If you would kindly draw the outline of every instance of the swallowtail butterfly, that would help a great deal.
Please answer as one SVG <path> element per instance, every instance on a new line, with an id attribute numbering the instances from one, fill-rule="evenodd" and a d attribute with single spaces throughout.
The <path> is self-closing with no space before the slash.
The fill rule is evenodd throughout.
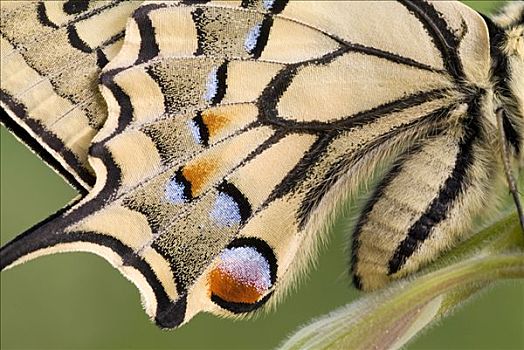
<path id="1" fill-rule="evenodd" d="M 1 76 L 0 102 L 7 114 L 1 121 L 83 194 L 81 198 L 0 248 L 0 267 L 6 269 L 41 255 L 70 251 L 86 251 L 101 255 L 139 288 L 147 314 L 162 328 L 175 328 L 202 311 L 229 316 L 248 314 L 278 299 L 308 265 L 323 229 L 343 201 L 355 195 L 359 186 L 379 177 L 354 227 L 350 270 L 356 287 L 370 291 L 419 269 L 464 237 L 474 217 L 492 209 L 504 185 L 504 159 L 509 169 L 521 164 L 524 108 L 524 2 L 514 2 L 493 18 L 484 17 L 459 2 L 401 0 L 388 2 L 251 0 L 233 1 L 110 1 L 2 1 L 0 14 Z"/>

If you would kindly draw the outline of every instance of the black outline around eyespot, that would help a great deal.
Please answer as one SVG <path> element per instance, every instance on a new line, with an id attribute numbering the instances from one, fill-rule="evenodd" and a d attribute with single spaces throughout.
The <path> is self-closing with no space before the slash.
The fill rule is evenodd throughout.
<path id="1" fill-rule="evenodd" d="M 228 249 L 238 247 L 248 247 L 253 248 L 265 258 L 269 265 L 270 269 L 271 288 L 273 288 L 276 282 L 276 275 L 278 267 L 277 260 L 273 250 L 264 240 L 254 237 L 241 237 L 232 241 L 227 247 Z M 226 310 L 236 314 L 244 313 L 253 311 L 264 305 L 269 299 L 273 293 L 273 291 L 271 291 L 258 301 L 254 303 L 240 303 L 227 301 L 212 293 L 211 296 L 211 301 Z"/>

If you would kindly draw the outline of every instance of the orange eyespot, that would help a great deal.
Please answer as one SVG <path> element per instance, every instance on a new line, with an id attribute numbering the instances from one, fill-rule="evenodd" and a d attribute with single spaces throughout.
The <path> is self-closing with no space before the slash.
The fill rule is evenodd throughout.
<path id="1" fill-rule="evenodd" d="M 227 302 L 234 303 L 245 303 L 252 304 L 258 302 L 263 295 L 272 287 L 269 264 L 265 257 L 252 247 L 234 247 L 225 249 L 220 256 L 219 261 L 216 266 L 209 274 L 209 286 L 211 294 L 218 297 Z"/>
<path id="2" fill-rule="evenodd" d="M 228 302 L 241 303 L 254 303 L 258 301 L 262 295 L 261 294 L 254 285 L 251 285 L 240 280 L 224 271 L 223 271 L 218 268 L 214 268 L 210 274 L 210 289 L 213 294 Z"/>

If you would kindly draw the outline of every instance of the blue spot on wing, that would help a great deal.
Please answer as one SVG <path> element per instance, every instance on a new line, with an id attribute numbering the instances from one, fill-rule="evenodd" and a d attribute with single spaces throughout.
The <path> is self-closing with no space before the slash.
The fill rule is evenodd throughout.
<path id="1" fill-rule="evenodd" d="M 193 137 L 196 143 L 201 144 L 202 142 L 202 140 L 199 126 L 197 124 L 194 120 L 189 120 L 188 122 L 188 126 Z"/>
<path id="2" fill-rule="evenodd" d="M 213 68 L 211 72 L 209 73 L 206 84 L 206 91 L 204 95 L 204 99 L 208 102 L 211 102 L 216 95 L 218 90 L 218 72 L 216 68 Z"/>
<path id="3" fill-rule="evenodd" d="M 263 0 L 263 7 L 267 10 L 271 10 L 274 4 L 275 0 Z"/>
<path id="4" fill-rule="evenodd" d="M 185 186 L 175 178 L 174 178 L 170 180 L 166 186 L 165 191 L 165 195 L 168 201 L 175 204 L 179 204 L 184 203 L 188 200 L 184 194 Z"/>
<path id="5" fill-rule="evenodd" d="M 240 224 L 241 218 L 240 208 L 238 204 L 233 197 L 220 191 L 217 197 L 213 208 L 211 212 L 211 216 L 219 225 L 223 226 L 230 227 L 236 224 Z"/>
<path id="6" fill-rule="evenodd" d="M 257 44 L 258 38 L 260 37 L 261 31 L 261 24 L 256 24 L 258 25 L 253 26 L 248 33 L 244 43 L 244 47 L 247 52 L 252 53 L 254 50 Z"/>

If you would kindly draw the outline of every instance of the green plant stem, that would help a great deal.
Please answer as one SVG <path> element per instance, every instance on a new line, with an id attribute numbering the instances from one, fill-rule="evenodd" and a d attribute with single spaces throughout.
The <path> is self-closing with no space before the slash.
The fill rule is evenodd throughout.
<path id="1" fill-rule="evenodd" d="M 524 236 L 520 228 L 517 215 L 512 213 L 485 229 L 419 274 L 393 284 L 385 290 L 367 295 L 353 303 L 302 328 L 282 345 L 280 349 L 383 349 L 398 348 L 410 340 L 421 330 L 431 323 L 443 317 L 470 298 L 478 291 L 494 282 L 507 279 L 524 278 Z"/>

